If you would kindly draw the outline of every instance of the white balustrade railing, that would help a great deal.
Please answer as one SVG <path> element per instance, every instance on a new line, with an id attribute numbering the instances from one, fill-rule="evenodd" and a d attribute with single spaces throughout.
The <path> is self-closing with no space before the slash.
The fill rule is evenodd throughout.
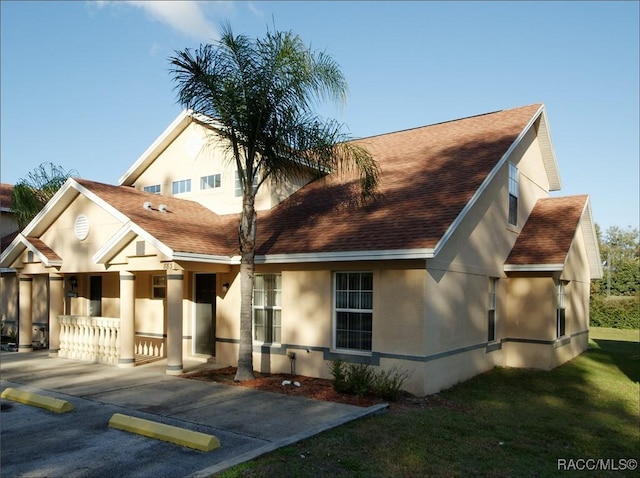
<path id="1" fill-rule="evenodd" d="M 120 352 L 120 319 L 114 318 L 75 316 L 59 316 L 60 334 L 58 356 L 61 357 L 110 364 L 117 364 Z"/>

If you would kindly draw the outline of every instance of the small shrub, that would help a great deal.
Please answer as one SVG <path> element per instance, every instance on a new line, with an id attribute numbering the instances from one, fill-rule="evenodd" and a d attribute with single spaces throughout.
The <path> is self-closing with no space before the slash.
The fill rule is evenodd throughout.
<path id="1" fill-rule="evenodd" d="M 375 375 L 374 382 L 374 388 L 376 396 L 389 401 L 396 401 L 399 397 L 403 385 L 408 377 L 408 372 L 399 370 L 394 365 L 389 371 L 381 370 Z"/>
<path id="2" fill-rule="evenodd" d="M 387 371 L 383 370 L 376 372 L 367 364 L 361 364 L 347 363 L 342 360 L 338 359 L 328 362 L 329 372 L 332 377 L 332 385 L 336 391 L 353 395 L 362 396 L 372 394 L 384 400 L 392 401 L 396 401 L 399 397 L 402 388 L 408 377 L 408 372 L 404 371 L 400 371 L 396 366 Z"/>
<path id="3" fill-rule="evenodd" d="M 329 372 L 332 377 L 332 384 L 335 390 L 342 393 L 348 393 L 347 378 L 347 364 L 343 360 L 337 359 L 329 362 Z"/>
<path id="4" fill-rule="evenodd" d="M 363 396 L 368 395 L 373 385 L 375 374 L 368 364 L 349 364 L 347 368 L 347 378 L 346 382 L 349 393 L 359 396 Z"/>

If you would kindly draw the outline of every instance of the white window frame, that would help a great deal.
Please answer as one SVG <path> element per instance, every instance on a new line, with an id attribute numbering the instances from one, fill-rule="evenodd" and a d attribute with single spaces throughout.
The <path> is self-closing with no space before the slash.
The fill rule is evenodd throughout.
<path id="1" fill-rule="evenodd" d="M 367 355 L 371 355 L 373 348 L 373 306 L 374 284 L 374 275 L 372 271 L 336 271 L 333 275 L 333 309 L 332 342 L 333 350 L 352 354 Z M 356 329 L 338 329 L 340 313 L 355 314 L 366 314 L 370 315 L 370 330 L 366 331 L 364 328 Z M 338 336 L 340 331 L 349 332 L 350 330 L 358 334 L 370 333 L 370 348 L 360 348 L 344 346 L 340 341 Z M 360 274 L 360 285 L 364 275 L 369 276 L 371 281 L 371 289 L 362 289 L 361 286 L 357 289 L 351 289 L 349 280 L 351 275 Z M 358 299 L 360 303 L 359 306 L 351 306 L 349 294 L 353 291 L 361 295 Z M 338 289 L 339 276 L 347 274 L 347 289 Z M 362 292 L 370 294 L 370 299 L 366 301 L 370 303 L 370 308 L 363 304 Z M 341 301 L 340 294 L 346 293 L 347 306 L 338 306 Z"/>
<path id="2" fill-rule="evenodd" d="M 282 339 L 282 273 L 266 273 L 264 274 L 256 274 L 254 278 L 253 299 L 252 330 L 254 343 L 259 343 L 280 344 Z M 264 333 L 262 338 L 258 338 L 256 315 L 263 312 L 264 320 L 264 324 L 259 326 L 264 328 Z M 273 279 L 273 288 L 267 288 L 267 283 L 266 278 Z M 262 287 L 258 286 L 261 279 L 264 286 Z"/>
<path id="3" fill-rule="evenodd" d="M 235 172 L 234 193 L 235 197 L 242 197 L 243 193 L 243 188 L 240 179 L 239 171 L 237 169 Z M 259 177 L 257 169 L 254 174 L 253 187 L 253 191 L 255 195 L 258 187 Z"/>
<path id="4" fill-rule="evenodd" d="M 172 194 L 174 195 L 187 193 L 191 192 L 191 179 L 183 179 L 185 180 L 172 181 Z"/>
<path id="5" fill-rule="evenodd" d="M 559 280 L 557 284 L 557 296 L 556 319 L 556 338 L 560 338 L 566 336 L 566 287 L 569 282 L 565 281 Z"/>
<path id="6" fill-rule="evenodd" d="M 153 299 L 162 300 L 166 298 L 166 293 L 167 285 L 166 283 L 167 279 L 166 275 L 162 274 L 152 275 L 151 282 L 151 298 Z"/>
<path id="7" fill-rule="evenodd" d="M 489 280 L 489 289 L 488 296 L 489 300 L 488 309 L 488 323 L 487 338 L 489 343 L 496 342 L 497 338 L 497 313 L 496 315 L 497 307 L 497 290 L 498 278 L 491 277 Z"/>
<path id="8" fill-rule="evenodd" d="M 219 173 L 206 176 L 202 176 L 200 179 L 200 190 L 217 189 L 221 188 L 221 174 Z"/>
<path id="9" fill-rule="evenodd" d="M 156 184 L 154 185 L 144 186 L 143 189 L 144 192 L 155 194 L 161 194 L 161 186 L 160 184 Z"/>
<path id="10" fill-rule="evenodd" d="M 518 168 L 515 164 L 510 162 L 509 165 L 508 194 L 508 221 L 510 225 L 517 226 L 518 222 L 519 194 L 519 172 Z"/>

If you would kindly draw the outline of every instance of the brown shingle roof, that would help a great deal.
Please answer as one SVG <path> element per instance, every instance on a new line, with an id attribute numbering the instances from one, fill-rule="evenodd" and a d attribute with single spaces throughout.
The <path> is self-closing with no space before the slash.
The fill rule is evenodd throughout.
<path id="1" fill-rule="evenodd" d="M 231 256 L 237 253 L 228 240 L 228 233 L 225 220 L 200 204 L 188 200 L 156 195 L 140 191 L 128 186 L 114 186 L 78 178 L 76 181 L 119 211 L 158 240 L 175 251 L 201 254 Z M 143 204 L 148 200 L 154 205 L 152 210 L 143 209 Z M 160 212 L 157 207 L 161 204 L 165 204 L 168 208 L 166 213 Z"/>
<path id="2" fill-rule="evenodd" d="M 12 201 L 13 185 L 8 184 L 4 183 L 0 183 L 0 209 L 4 210 L 10 208 Z"/>
<path id="3" fill-rule="evenodd" d="M 47 245 L 39 238 L 30 236 L 26 238 L 40 253 L 50 261 L 61 261 L 61 258 Z"/>
<path id="4" fill-rule="evenodd" d="M 379 200 L 364 206 L 350 206 L 358 193 L 358 184 L 356 180 L 334 175 L 311 183 L 270 211 L 259 214 L 257 254 L 338 252 L 434 248 L 488 175 L 531 120 L 542 105 L 537 104 L 529 106 L 363 139 L 356 142 L 367 148 L 378 162 L 381 169 Z"/>
<path id="5" fill-rule="evenodd" d="M 583 195 L 540 199 L 536 203 L 513 248 L 506 262 L 508 265 L 564 264 L 574 237 L 588 197 Z"/>

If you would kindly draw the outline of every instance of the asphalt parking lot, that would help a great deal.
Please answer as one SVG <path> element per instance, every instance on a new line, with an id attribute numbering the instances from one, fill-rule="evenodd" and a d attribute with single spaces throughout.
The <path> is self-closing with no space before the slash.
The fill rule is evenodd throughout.
<path id="1" fill-rule="evenodd" d="M 366 408 L 326 402 L 164 375 L 162 364 L 127 369 L 49 357 L 46 351 L 29 353 L 2 352 L 0 356 L 0 392 L 10 387 L 68 401 L 74 406 L 72 411 L 60 414 L 5 399 L 1 400 L 0 429 L 0 467 L 3 478 L 24 477 L 81 477 L 102 478 L 127 477 L 146 478 L 175 477 L 206 477 L 239 463 L 331 428 L 381 410 L 381 406 Z M 220 440 L 221 448 L 205 452 L 108 427 L 108 423 L 114 412 L 212 435 Z"/>

